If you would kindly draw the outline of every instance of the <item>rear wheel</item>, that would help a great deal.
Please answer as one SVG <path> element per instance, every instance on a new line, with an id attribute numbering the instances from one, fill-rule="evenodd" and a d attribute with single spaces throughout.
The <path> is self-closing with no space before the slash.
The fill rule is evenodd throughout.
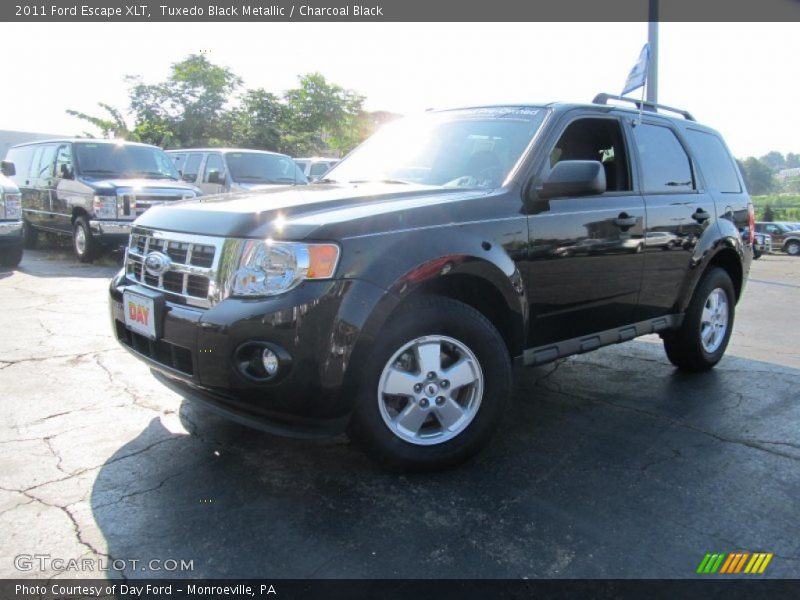
<path id="1" fill-rule="evenodd" d="M 393 318 L 384 330 L 363 370 L 350 431 L 354 438 L 365 446 L 371 456 L 385 465 L 398 470 L 432 470 L 452 466 L 472 456 L 488 442 L 501 417 L 511 386 L 511 363 L 504 341 L 492 324 L 479 312 L 460 302 L 442 297 L 422 297 Z"/>
<path id="2" fill-rule="evenodd" d="M 76 255 L 81 262 L 87 263 L 92 261 L 95 257 L 98 249 L 97 244 L 92 235 L 87 217 L 81 216 L 76 219 L 73 225 L 73 248 Z"/>
<path id="3" fill-rule="evenodd" d="M 17 267 L 21 261 L 23 254 L 23 245 L 17 245 L 1 250 L 0 251 L 0 265 L 7 267 Z"/>
<path id="4" fill-rule="evenodd" d="M 735 312 L 735 295 L 732 282 L 727 272 L 720 268 L 712 268 L 698 285 L 684 318 L 682 326 L 676 331 L 668 332 L 663 335 L 664 346 L 668 359 L 679 369 L 692 372 L 706 371 L 714 367 L 725 353 L 732 331 Z"/>
<path id="5" fill-rule="evenodd" d="M 27 220 L 23 220 L 23 235 L 24 247 L 27 249 L 33 249 L 37 246 L 38 240 L 38 232 L 36 228 Z"/>
<path id="6" fill-rule="evenodd" d="M 796 240 L 789 240 L 784 246 L 784 251 L 788 254 L 792 256 L 800 256 L 800 241 Z"/>

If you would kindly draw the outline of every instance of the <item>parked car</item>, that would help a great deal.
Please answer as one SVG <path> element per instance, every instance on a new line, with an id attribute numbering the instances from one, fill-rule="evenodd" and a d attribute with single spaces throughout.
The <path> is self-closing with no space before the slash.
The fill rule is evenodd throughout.
<path id="1" fill-rule="evenodd" d="M 600 95 L 595 103 L 492 106 L 433 112 L 383 128 L 330 171 L 321 183 L 183 202 L 171 209 L 157 208 L 142 216 L 133 230 L 125 267 L 111 282 L 109 299 L 113 326 L 118 342 L 149 366 L 163 384 L 229 418 L 271 432 L 313 437 L 349 431 L 375 458 L 397 469 L 434 469 L 456 464 L 481 449 L 498 425 L 512 384 L 512 365 L 537 365 L 655 332 L 662 336 L 668 360 L 684 371 L 707 371 L 723 357 L 751 263 L 752 247 L 742 239 L 743 230 L 752 238 L 754 211 L 735 162 L 719 134 L 679 111 L 683 118 L 667 116 L 667 108 L 647 103 L 645 112 L 609 104 L 612 97 Z M 620 252 L 635 231 L 642 237 L 649 229 L 680 235 L 687 252 Z M 557 250 L 596 238 L 595 250 L 562 257 Z"/>
<path id="2" fill-rule="evenodd" d="M 763 254 L 768 254 L 772 252 L 772 243 L 770 234 L 754 232 L 753 255 L 754 260 L 760 259 Z M 743 234 L 743 240 L 747 243 L 749 243 L 749 232 L 746 230 Z"/>
<path id="3" fill-rule="evenodd" d="M 679 237 L 673 233 L 661 231 L 650 231 L 646 233 L 645 242 L 646 247 L 655 247 L 660 248 L 663 250 L 669 250 L 672 246 L 680 245 L 681 241 Z"/>
<path id="4" fill-rule="evenodd" d="M 3 162 L 0 171 L 0 266 L 9 267 L 16 267 L 21 261 L 23 254 L 23 235 L 21 201 L 21 195 L 19 189 L 9 177 L 14 175 L 14 167 L 12 163 Z"/>
<path id="5" fill-rule="evenodd" d="M 778 247 L 791 256 L 800 256 L 800 231 L 793 230 L 788 224 L 781 222 L 756 222 L 756 231 L 760 233 L 765 233 L 770 235 L 774 246 Z"/>
<path id="6" fill-rule="evenodd" d="M 319 157 L 313 157 L 309 158 L 295 158 L 294 161 L 310 181 L 314 181 L 321 178 L 334 166 L 340 161 L 340 159 Z"/>
<path id="7" fill-rule="evenodd" d="M 77 139 L 60 139 L 21 144 L 8 149 L 7 161 L 14 164 L 15 174 L 12 178 L 21 191 L 25 246 L 34 248 L 40 231 L 72 236 L 74 253 L 83 262 L 90 262 L 103 247 L 116 247 L 127 243 L 132 221 L 156 204 L 195 197 L 201 193 L 197 188 L 181 182 L 172 162 L 160 148 L 150 145 L 113 140 Z"/>
<path id="8" fill-rule="evenodd" d="M 212 194 L 259 189 L 268 186 L 283 185 L 308 184 L 307 179 L 289 156 L 277 153 L 256 150 L 221 148 L 201 149 L 170 150 L 166 153 L 171 157 L 183 180 L 198 186 L 204 194 Z"/>

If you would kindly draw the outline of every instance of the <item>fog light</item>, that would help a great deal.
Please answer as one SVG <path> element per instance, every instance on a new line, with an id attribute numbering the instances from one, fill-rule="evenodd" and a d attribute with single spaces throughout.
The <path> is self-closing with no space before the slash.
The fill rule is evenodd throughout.
<path id="1" fill-rule="evenodd" d="M 279 358 L 270 348 L 264 348 L 262 354 L 262 364 L 268 376 L 273 377 L 277 373 L 279 366 Z"/>

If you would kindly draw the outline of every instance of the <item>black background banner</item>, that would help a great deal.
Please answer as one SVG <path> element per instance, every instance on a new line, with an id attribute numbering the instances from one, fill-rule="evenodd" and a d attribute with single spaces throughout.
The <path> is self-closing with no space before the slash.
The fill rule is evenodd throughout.
<path id="1" fill-rule="evenodd" d="M 546 599 L 640 600 L 681 599 L 728 600 L 737 598 L 781 600 L 797 597 L 800 580 L 772 580 L 717 576 L 684 580 L 376 580 L 190 580 L 182 579 L 118 580 L 56 579 L 0 580 L 0 599 L 5 600 L 76 600 L 87 598 L 106 600 L 199 600 L 203 599 L 226 600 L 317 600 L 372 600 L 435 600 Z"/>
<path id="2" fill-rule="evenodd" d="M 543 22 L 567 21 L 580 22 L 648 21 L 650 0 L 361 0 L 354 2 L 346 0 L 47 0 L 4 0 L 0 4 L 0 21 L 23 22 L 210 22 L 298 22 L 309 21 L 390 22 L 492 22 L 518 21 Z M 658 0 L 658 20 L 682 22 L 783 22 L 800 20 L 800 0 Z"/>

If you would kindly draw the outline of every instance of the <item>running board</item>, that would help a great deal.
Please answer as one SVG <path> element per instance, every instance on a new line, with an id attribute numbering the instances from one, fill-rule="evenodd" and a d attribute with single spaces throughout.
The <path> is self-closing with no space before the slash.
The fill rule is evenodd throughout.
<path id="1" fill-rule="evenodd" d="M 683 314 L 672 314 L 605 331 L 528 349 L 524 351 L 523 355 L 518 362 L 525 366 L 534 366 L 544 364 L 568 356 L 592 351 L 604 346 L 625 342 L 640 336 L 680 327 L 683 320 Z"/>

